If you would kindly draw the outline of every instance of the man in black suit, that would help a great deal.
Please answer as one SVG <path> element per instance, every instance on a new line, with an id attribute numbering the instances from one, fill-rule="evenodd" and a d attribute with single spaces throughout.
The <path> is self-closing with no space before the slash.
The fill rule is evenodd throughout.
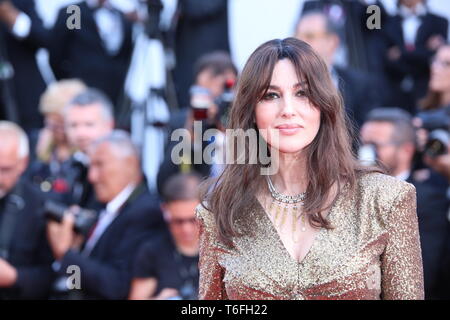
<path id="1" fill-rule="evenodd" d="M 52 44 L 50 48 L 50 63 L 57 79 L 76 78 L 83 80 L 90 87 L 98 88 L 106 93 L 116 106 L 119 102 L 132 53 L 132 25 L 119 10 L 115 9 L 105 0 L 87 0 L 78 4 L 81 14 L 80 29 L 69 29 L 66 24 L 68 17 L 65 7 L 60 11 L 56 22 L 52 30 Z"/>
<path id="2" fill-rule="evenodd" d="M 367 75 L 350 68 L 345 68 L 335 65 L 335 55 L 340 43 L 340 39 L 336 28 L 330 19 L 323 13 L 319 11 L 311 11 L 302 16 L 297 24 L 295 37 L 308 43 L 324 60 L 328 66 L 333 80 L 342 93 L 344 99 L 345 109 L 352 122 L 359 128 L 362 124 L 367 113 L 379 103 L 376 94 L 376 88 L 371 78 Z"/>
<path id="3" fill-rule="evenodd" d="M 397 108 L 378 108 L 369 113 L 367 122 L 363 126 L 361 130 L 361 137 L 364 144 L 372 144 L 375 148 L 378 160 L 383 164 L 391 175 L 413 184 L 416 188 L 417 198 L 417 211 L 422 252 L 424 274 L 425 294 L 426 299 L 439 299 L 444 297 L 438 288 L 443 279 L 448 278 L 450 271 L 442 269 L 445 256 L 446 246 L 450 238 L 450 225 L 447 219 L 447 212 L 450 205 L 450 200 L 446 197 L 446 192 L 449 185 L 445 178 L 432 169 L 416 169 L 413 161 L 416 149 L 415 144 L 416 138 L 410 115 L 404 110 Z"/>
<path id="4" fill-rule="evenodd" d="M 429 12 L 424 0 L 398 0 L 398 13 L 384 22 L 381 34 L 382 39 L 374 56 L 381 58 L 387 83 L 385 89 L 389 91 L 388 98 L 384 105 L 398 105 L 413 114 L 417 113 L 416 107 L 419 99 L 424 97 L 428 88 L 430 60 L 440 45 L 447 39 L 448 31 L 448 21 L 443 17 L 438 16 Z"/>
<path id="5" fill-rule="evenodd" d="M 0 101 L 3 108 L 0 112 L 0 118 L 7 119 L 17 122 L 28 132 L 33 129 L 37 129 L 42 127 L 42 117 L 38 110 L 39 100 L 40 96 L 44 92 L 46 85 L 38 68 L 36 60 L 36 52 L 41 47 L 48 47 L 50 40 L 50 34 L 44 27 L 42 22 L 36 12 L 34 0 L 5 0 L 0 3 L 0 42 L 3 58 L 10 62 L 14 70 L 14 74 L 12 80 L 8 86 L 11 93 L 11 97 L 17 109 L 10 112 L 6 112 L 6 101 Z M 16 115 L 11 114 L 15 111 Z"/>
<path id="6" fill-rule="evenodd" d="M 195 215 L 195 209 L 199 203 L 198 189 L 201 182 L 201 177 L 193 173 L 187 174 L 178 174 L 171 177 L 164 186 L 161 208 L 170 233 L 157 242 L 143 244 L 138 251 L 133 268 L 133 279 L 129 299 L 136 300 L 150 299 L 161 300 L 173 299 L 198 300 L 199 274 L 198 270 L 199 238 L 199 225 Z"/>
<path id="7" fill-rule="evenodd" d="M 346 59 L 349 66 L 361 71 L 375 73 L 378 71 L 378 60 L 374 60 L 373 54 L 374 46 L 376 46 L 380 38 L 380 30 L 370 24 L 379 20 L 381 23 L 380 28 L 383 29 L 383 24 L 388 15 L 381 0 L 308 0 L 304 2 L 302 10 L 302 16 L 310 12 L 319 11 L 323 13 L 332 19 L 334 24 L 338 26 L 337 30 L 342 44 L 346 51 Z M 373 16 L 374 12 L 370 9 L 368 14 L 368 7 L 374 5 L 379 9 L 379 17 Z"/>
<path id="8" fill-rule="evenodd" d="M 70 288 L 69 293 L 69 298 L 85 299 L 125 299 L 128 295 L 131 276 L 131 265 L 137 249 L 142 242 L 154 238 L 158 238 L 164 227 L 164 223 L 158 202 L 150 194 L 141 173 L 138 153 L 128 134 L 123 131 L 118 130 L 94 143 L 88 152 L 91 160 L 89 171 L 89 178 L 94 187 L 97 199 L 105 205 L 105 209 L 101 211 L 97 223 L 84 242 L 73 231 L 74 220 L 72 214 L 67 214 L 61 224 L 50 222 L 48 226 L 49 241 L 55 258 L 57 262 L 54 266 L 60 275 L 66 274 L 72 265 L 79 268 L 79 281 L 80 287 Z"/>
<path id="9" fill-rule="evenodd" d="M 181 108 L 185 107 L 189 105 L 189 89 L 194 80 L 194 65 L 199 58 L 205 54 L 215 51 L 222 51 L 229 52 L 228 19 L 228 0 L 179 0 L 175 36 L 175 47 L 176 63 L 174 71 L 174 78 L 178 99 L 178 103 Z"/>
<path id="10" fill-rule="evenodd" d="M 13 122 L 0 121 L 0 179 L 0 299 L 46 299 L 49 290 L 52 276 L 51 264 L 52 260 L 51 252 L 45 237 L 45 221 L 42 214 L 42 196 L 30 186 L 20 178 L 28 163 L 28 141 L 25 132 Z"/>

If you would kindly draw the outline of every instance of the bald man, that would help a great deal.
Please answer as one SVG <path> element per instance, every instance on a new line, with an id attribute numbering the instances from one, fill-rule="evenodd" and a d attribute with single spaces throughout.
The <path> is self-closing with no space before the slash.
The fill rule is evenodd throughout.
<path id="1" fill-rule="evenodd" d="M 12 122 L 0 121 L 0 253 L 0 299 L 43 299 L 47 297 L 51 281 L 51 270 L 52 256 L 45 235 L 45 222 L 42 212 L 42 196 L 24 181 L 20 179 L 28 163 L 29 146 L 27 137 L 23 130 Z"/>
<path id="2" fill-rule="evenodd" d="M 100 212 L 98 222 L 86 239 L 78 240 L 73 230 L 73 218 L 68 213 L 61 224 L 49 221 L 48 230 L 49 239 L 53 254 L 59 265 L 57 271 L 62 276 L 71 265 L 77 265 L 80 269 L 80 290 L 68 290 L 66 298 L 87 299 L 127 299 L 131 278 L 131 272 L 132 262 L 139 245 L 144 241 L 159 238 L 165 227 L 159 204 L 150 194 L 140 169 L 139 155 L 128 134 L 120 130 L 116 130 L 105 137 L 93 143 L 88 150 L 90 161 L 88 177 L 94 189 L 97 200 L 104 204 L 105 209 Z"/>

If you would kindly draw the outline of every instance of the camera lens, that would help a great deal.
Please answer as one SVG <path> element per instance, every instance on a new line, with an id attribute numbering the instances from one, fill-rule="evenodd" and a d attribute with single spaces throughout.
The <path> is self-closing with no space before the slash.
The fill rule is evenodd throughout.
<path id="1" fill-rule="evenodd" d="M 373 165 L 376 163 L 377 157 L 376 149 L 375 145 L 371 144 L 365 144 L 360 147 L 358 151 L 358 158 L 360 162 L 364 165 Z"/>
<path id="2" fill-rule="evenodd" d="M 425 146 L 425 152 L 428 156 L 433 157 L 438 157 L 436 156 L 447 154 L 448 150 L 447 150 L 450 140 L 449 133 L 445 130 L 439 129 L 431 132 L 429 136 L 428 140 Z"/>

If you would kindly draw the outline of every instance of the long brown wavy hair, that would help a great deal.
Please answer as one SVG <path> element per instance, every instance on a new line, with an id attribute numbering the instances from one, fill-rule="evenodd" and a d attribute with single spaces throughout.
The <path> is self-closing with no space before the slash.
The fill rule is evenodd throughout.
<path id="1" fill-rule="evenodd" d="M 350 193 L 355 188 L 358 175 L 366 172 L 382 171 L 376 168 L 368 168 L 360 166 L 352 151 L 351 144 L 352 126 L 345 114 L 342 98 L 331 79 L 327 66 L 308 44 L 295 38 L 269 40 L 257 48 L 248 59 L 237 84 L 235 99 L 230 111 L 228 129 L 256 129 L 255 118 L 255 107 L 268 90 L 275 64 L 282 59 L 288 59 L 293 63 L 299 79 L 305 80 L 306 94 L 311 103 L 321 111 L 321 121 L 319 130 L 313 141 L 304 149 L 306 157 L 306 170 L 308 178 L 307 196 L 303 207 L 311 225 L 317 227 L 333 228 L 320 212 L 332 206 L 341 192 L 345 182 L 349 183 Z M 232 237 L 242 235 L 244 231 L 238 227 L 236 222 L 250 209 L 261 186 L 267 188 L 265 178 L 260 173 L 262 163 L 255 164 L 227 164 L 221 174 L 215 178 L 210 178 L 204 182 L 200 190 L 202 205 L 213 214 L 217 227 L 219 240 L 232 245 Z M 245 145 L 246 156 L 254 152 L 255 146 Z M 337 185 L 337 194 L 331 193 L 333 185 Z M 330 196 L 333 201 L 327 206 Z"/>

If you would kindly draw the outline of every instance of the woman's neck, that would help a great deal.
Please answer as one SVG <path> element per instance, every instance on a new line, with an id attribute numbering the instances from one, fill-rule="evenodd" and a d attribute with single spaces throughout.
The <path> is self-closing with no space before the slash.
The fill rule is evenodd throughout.
<path id="1" fill-rule="evenodd" d="M 279 158 L 279 162 L 278 171 L 275 175 L 271 176 L 272 183 L 274 184 L 276 190 L 281 193 L 287 195 L 295 195 L 306 191 L 307 185 L 307 178 L 305 162 L 303 158 L 300 154 L 292 154 L 280 153 Z"/>

